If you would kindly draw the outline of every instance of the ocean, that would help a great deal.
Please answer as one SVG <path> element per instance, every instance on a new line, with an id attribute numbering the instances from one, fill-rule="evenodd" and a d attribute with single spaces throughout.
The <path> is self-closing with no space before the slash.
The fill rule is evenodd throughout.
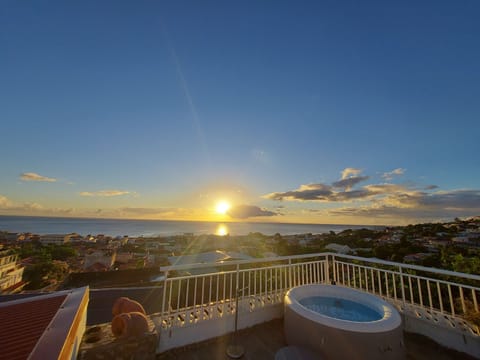
<path id="1" fill-rule="evenodd" d="M 222 223 L 212 222 L 178 221 L 110 219 L 88 218 L 29 217 L 25 216 L 0 216 L 0 231 L 19 232 L 29 232 L 37 234 L 56 234 L 77 233 L 84 236 L 88 234 L 103 234 L 113 236 L 159 236 L 180 235 L 186 233 L 192 233 L 196 235 L 207 234 L 215 234 L 246 235 L 252 232 L 259 232 L 266 235 L 272 235 L 276 233 L 287 235 L 310 233 L 315 234 L 326 233 L 331 231 L 338 232 L 347 229 L 358 229 L 362 228 L 379 229 L 383 227 L 375 226 L 347 225 L 317 224 L 264 223 L 242 222 L 226 222 Z"/>

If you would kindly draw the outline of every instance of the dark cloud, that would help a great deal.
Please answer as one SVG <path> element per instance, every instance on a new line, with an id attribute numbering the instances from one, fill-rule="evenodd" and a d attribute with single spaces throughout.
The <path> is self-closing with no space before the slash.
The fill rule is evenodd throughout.
<path id="1" fill-rule="evenodd" d="M 367 185 L 355 190 L 345 189 L 345 191 L 334 191 L 334 187 L 323 184 L 309 184 L 307 185 L 302 185 L 299 189 L 280 193 L 282 192 L 273 193 L 265 195 L 264 198 L 273 200 L 308 201 L 333 202 L 343 202 L 373 198 L 378 195 L 382 195 L 394 193 L 412 191 L 405 187 L 400 185 L 389 184 Z M 342 182 L 355 178 L 348 178 L 337 182 Z M 360 180 L 355 180 L 357 183 L 365 180 L 364 177 Z"/>
<path id="2" fill-rule="evenodd" d="M 388 183 L 357 186 L 361 182 L 368 180 L 369 176 L 359 176 L 359 170 L 348 168 L 341 179 L 331 184 L 312 184 L 302 185 L 297 189 L 284 192 L 278 192 L 265 195 L 264 198 L 275 200 L 300 201 L 309 201 L 323 203 L 346 203 L 356 201 L 363 201 L 363 205 L 355 207 L 346 207 L 334 209 L 321 209 L 318 213 L 334 216 L 352 216 L 361 217 L 379 218 L 396 220 L 400 218 L 408 221 L 415 222 L 419 219 L 427 221 L 435 221 L 457 217 L 468 217 L 480 214 L 480 190 L 467 190 L 435 191 L 439 186 L 431 185 L 421 187 L 413 183 L 396 184 Z M 391 176 L 404 174 L 404 169 L 397 169 L 385 175 Z M 308 210 L 313 214 L 317 210 Z"/>
<path id="3" fill-rule="evenodd" d="M 354 176 L 352 177 L 346 178 L 332 183 L 332 186 L 335 188 L 351 189 L 354 186 L 361 182 L 368 180 L 371 177 L 367 176 Z"/>
<path id="4" fill-rule="evenodd" d="M 456 190 L 448 192 L 441 191 L 431 194 L 425 194 L 417 199 L 416 198 L 418 205 L 428 207 L 442 208 L 459 209 L 476 209 L 480 210 L 480 190 Z"/>
<path id="5" fill-rule="evenodd" d="M 422 219 L 426 221 L 436 221 L 439 219 L 450 219 L 456 217 L 464 217 L 475 216 L 480 213 L 480 190 L 454 190 L 456 191 L 429 193 L 421 192 L 393 194 L 377 202 L 370 206 L 358 207 L 349 207 L 327 211 L 329 215 L 336 216 L 380 217 L 385 218 L 397 218 L 412 219 L 415 223 L 416 219 Z"/>
<path id="6" fill-rule="evenodd" d="M 302 185 L 299 189 L 285 192 L 278 192 L 265 195 L 264 197 L 268 199 L 275 200 L 322 200 L 327 201 L 329 197 L 333 194 L 332 187 L 328 185 L 322 184 L 310 184 L 306 185 Z"/>
<path id="7" fill-rule="evenodd" d="M 268 216 L 275 216 L 280 214 L 255 206 L 249 205 L 239 205 L 231 208 L 227 213 L 230 217 L 237 219 L 244 219 L 253 217 Z"/>
<path id="8" fill-rule="evenodd" d="M 330 199 L 330 201 L 337 202 L 344 202 L 363 199 L 376 195 L 376 194 L 371 192 L 367 189 L 361 189 L 357 190 L 347 191 L 342 192 L 338 192 L 332 195 Z"/>

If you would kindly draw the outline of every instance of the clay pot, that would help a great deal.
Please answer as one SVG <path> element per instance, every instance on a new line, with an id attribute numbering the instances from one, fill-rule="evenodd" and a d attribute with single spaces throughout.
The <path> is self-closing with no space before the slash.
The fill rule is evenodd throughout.
<path id="1" fill-rule="evenodd" d="M 138 312 L 143 313 L 141 314 L 146 314 L 146 313 L 142 305 L 138 302 L 127 297 L 119 297 L 115 302 L 112 309 L 112 315 L 115 316 L 123 313 Z"/>
<path id="2" fill-rule="evenodd" d="M 149 327 L 147 319 L 145 315 L 139 312 L 131 312 L 129 313 L 124 313 L 117 315 L 113 318 L 111 326 L 112 328 L 112 332 L 115 337 L 121 337 L 140 336 L 149 331 Z"/>

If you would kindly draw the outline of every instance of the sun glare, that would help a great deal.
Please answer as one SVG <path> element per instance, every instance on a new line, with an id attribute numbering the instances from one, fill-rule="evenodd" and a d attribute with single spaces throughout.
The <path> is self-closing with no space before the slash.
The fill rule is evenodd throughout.
<path id="1" fill-rule="evenodd" d="M 222 224 L 220 224 L 217 228 L 215 234 L 218 236 L 224 236 L 228 235 L 229 231 L 226 225 Z"/>
<path id="2" fill-rule="evenodd" d="M 231 207 L 229 203 L 225 201 L 221 201 L 216 204 L 215 210 L 218 214 L 222 214 L 223 215 L 227 213 L 227 212 L 230 208 Z"/>

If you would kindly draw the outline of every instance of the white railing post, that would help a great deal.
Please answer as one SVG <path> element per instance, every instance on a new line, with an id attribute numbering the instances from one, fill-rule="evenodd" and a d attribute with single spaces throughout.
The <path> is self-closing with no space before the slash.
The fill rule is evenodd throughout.
<path id="1" fill-rule="evenodd" d="M 325 271 L 326 283 L 329 284 L 330 284 L 330 272 L 329 255 L 326 255 L 325 267 Z"/>
<path id="2" fill-rule="evenodd" d="M 291 258 L 289 258 L 288 261 L 288 270 L 289 280 L 289 284 L 288 288 L 292 288 L 292 275 L 291 270 L 292 266 L 290 265 L 292 265 Z"/>
<path id="3" fill-rule="evenodd" d="M 166 295 L 167 287 L 168 271 L 165 271 L 165 275 L 163 292 L 162 307 L 162 316 L 163 316 L 165 311 Z"/>
<path id="4" fill-rule="evenodd" d="M 336 264 L 335 257 L 336 256 L 332 255 L 332 265 L 333 277 L 333 281 L 336 285 L 337 281 L 337 277 Z"/>
<path id="5" fill-rule="evenodd" d="M 403 274 L 402 267 L 400 264 L 399 266 L 400 280 L 401 288 L 402 300 L 404 307 L 406 302 L 405 295 L 405 291 L 403 279 Z"/>

